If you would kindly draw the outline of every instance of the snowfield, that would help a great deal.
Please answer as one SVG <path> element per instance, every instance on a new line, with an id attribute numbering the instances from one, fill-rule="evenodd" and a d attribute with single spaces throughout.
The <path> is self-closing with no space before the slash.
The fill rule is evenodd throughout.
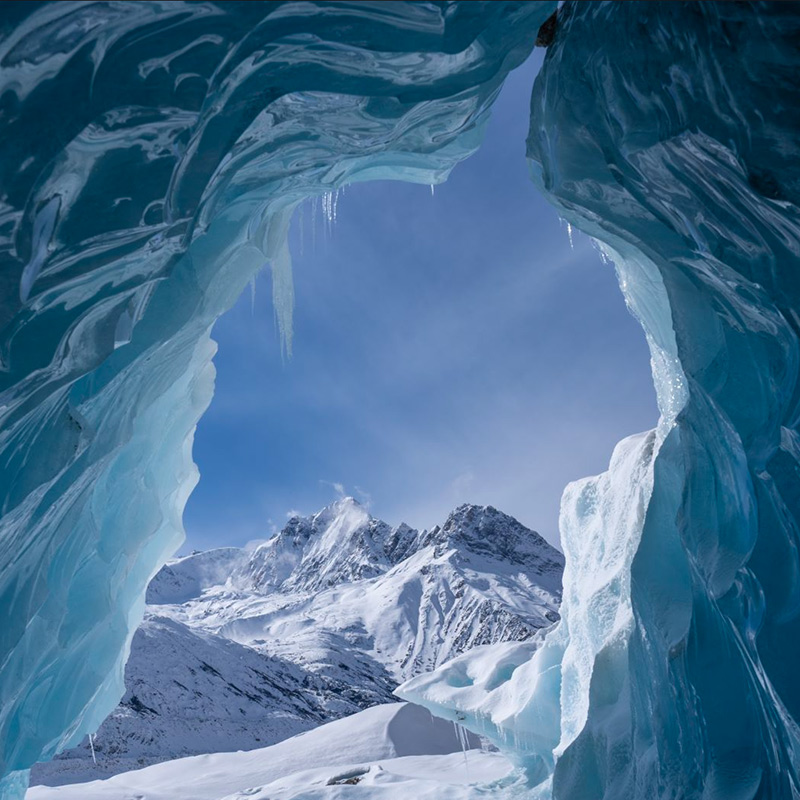
<path id="1" fill-rule="evenodd" d="M 358 785 L 359 795 L 412 800 L 430 797 L 439 800 L 462 797 L 461 789 L 473 783 L 487 783 L 505 778 L 512 771 L 510 763 L 498 753 L 481 751 L 478 738 L 432 716 L 423 708 L 403 703 L 377 706 L 268 747 L 247 752 L 222 753 L 184 758 L 117 775 L 109 779 L 57 787 L 36 786 L 28 790 L 26 800 L 270 800 L 304 797 L 334 798 Z"/>

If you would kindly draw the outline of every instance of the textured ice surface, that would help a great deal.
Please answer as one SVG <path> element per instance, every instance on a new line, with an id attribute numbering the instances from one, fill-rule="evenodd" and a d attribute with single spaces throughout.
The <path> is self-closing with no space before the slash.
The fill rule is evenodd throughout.
<path id="1" fill-rule="evenodd" d="M 542 796 L 571 800 L 634 798 L 693 798 L 735 800 L 798 798 L 797 766 L 800 650 L 798 368 L 800 217 L 800 61 L 797 48 L 800 20 L 796 3 L 567 3 L 561 10 L 557 35 L 534 90 L 529 152 L 535 180 L 567 220 L 607 244 L 631 310 L 639 317 L 650 341 L 662 418 L 657 431 L 619 444 L 606 474 L 570 485 L 562 501 L 561 531 L 567 561 L 561 624 L 529 662 L 516 657 L 495 685 L 486 685 L 487 656 L 442 668 L 443 683 L 424 675 L 403 693 L 460 714 L 514 752 Z M 456 670 L 480 684 L 478 689 L 453 683 Z"/>
<path id="2" fill-rule="evenodd" d="M 120 665 L 147 578 L 180 537 L 180 510 L 193 481 L 189 434 L 211 393 L 209 326 L 264 263 L 272 264 L 277 313 L 289 349 L 292 291 L 285 232 L 292 209 L 305 195 L 328 193 L 347 181 L 389 176 L 433 183 L 476 144 L 482 112 L 506 70 L 522 58 L 553 3 L 218 4 L 149 3 L 47 4 L 12 29 L 24 6 L 9 3 L 0 51 L 3 269 L 1 508 L 0 598 L 8 623 L 0 632 L 0 732 L 7 797 L 17 796 L 31 762 L 92 730 L 120 695 Z M 608 473 L 567 489 L 562 515 L 566 557 L 563 621 L 531 659 L 498 660 L 490 682 L 466 663 L 463 677 L 483 686 L 464 697 L 429 682 L 406 690 L 496 738 L 526 771 L 533 793 L 567 800 L 670 799 L 736 800 L 797 798 L 800 631 L 798 344 L 800 293 L 798 5 L 791 3 L 613 3 L 564 3 L 533 99 L 529 151 L 535 180 L 568 222 L 600 240 L 617 264 L 621 286 L 648 335 L 663 418 L 656 431 L 618 445 Z"/>
<path id="3" fill-rule="evenodd" d="M 141 615 L 146 582 L 182 540 L 181 508 L 197 477 L 191 457 L 192 431 L 213 390 L 211 326 L 263 266 L 271 264 L 277 313 L 287 350 L 291 345 L 292 286 L 286 231 L 293 208 L 306 196 L 327 193 L 350 181 L 388 177 L 434 184 L 477 146 L 487 108 L 507 72 L 527 56 L 538 26 L 554 4 L 488 3 L 156 2 L 3 4 L 0 14 L 0 326 L 0 609 L 0 797 L 19 796 L 27 768 L 94 730 L 120 699 L 125 649 Z"/>

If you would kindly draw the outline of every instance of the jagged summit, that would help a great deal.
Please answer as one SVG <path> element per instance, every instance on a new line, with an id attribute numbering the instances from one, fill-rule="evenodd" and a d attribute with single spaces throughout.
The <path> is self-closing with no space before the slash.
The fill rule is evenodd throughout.
<path id="1" fill-rule="evenodd" d="M 384 572 L 396 562 L 389 542 L 393 529 L 386 523 L 371 517 L 364 507 L 350 496 L 338 500 L 310 517 L 293 516 L 279 533 L 256 550 L 242 571 L 243 580 L 259 591 L 273 591 L 279 588 L 312 590 L 375 576 Z"/>
<path id="2" fill-rule="evenodd" d="M 293 516 L 279 533 L 259 547 L 241 570 L 243 580 L 257 590 L 266 592 L 278 589 L 316 589 L 381 575 L 413 554 L 427 547 L 434 547 L 433 557 L 437 558 L 454 549 L 466 558 L 478 556 L 527 567 L 542 575 L 560 573 L 563 569 L 563 556 L 537 533 L 494 507 L 463 504 L 450 513 L 445 523 L 430 530 L 417 531 L 404 523 L 394 527 L 374 517 L 354 497 L 342 497 L 311 516 Z"/>
<path id="3" fill-rule="evenodd" d="M 564 556 L 536 532 L 523 525 L 513 517 L 500 511 L 492 506 L 481 506 L 470 504 L 463 504 L 451 512 L 443 526 L 437 526 L 430 531 L 423 533 L 422 540 L 425 545 L 432 544 L 438 556 L 448 549 L 466 550 L 476 555 L 534 568 L 541 574 L 562 572 L 564 564 Z"/>
<path id="4" fill-rule="evenodd" d="M 365 510 L 363 505 L 352 495 L 343 496 L 332 502 L 319 511 L 312 515 L 313 519 L 322 520 L 340 515 L 348 510 L 357 509 Z"/>
<path id="5" fill-rule="evenodd" d="M 251 552 L 232 547 L 218 548 L 173 560 L 161 570 L 148 587 L 147 604 L 184 603 L 198 597 L 208 588 L 226 583 L 235 589 L 265 593 L 280 591 L 314 591 L 381 575 L 425 548 L 433 548 L 429 558 L 440 558 L 449 553 L 465 561 L 484 558 L 510 565 L 522 566 L 540 576 L 553 575 L 560 578 L 564 563 L 563 555 L 536 532 L 492 506 L 464 504 L 452 511 L 443 525 L 420 531 L 404 523 L 394 526 L 372 516 L 358 500 L 350 496 L 340 498 L 314 514 L 307 516 L 293 515 L 278 533 Z"/>

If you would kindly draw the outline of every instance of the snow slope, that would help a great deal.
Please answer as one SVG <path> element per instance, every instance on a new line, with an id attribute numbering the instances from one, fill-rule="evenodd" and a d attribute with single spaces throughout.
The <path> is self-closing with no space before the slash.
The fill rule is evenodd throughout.
<path id="1" fill-rule="evenodd" d="M 396 703 L 371 708 L 350 717 L 335 721 L 273 746 L 248 752 L 220 753 L 181 759 L 122 774 L 106 780 L 58 787 L 36 786 L 27 791 L 26 800 L 192 800 L 221 800 L 225 798 L 259 798 L 290 797 L 315 786 L 325 794 L 328 781 L 333 786 L 366 774 L 368 781 L 396 782 L 404 798 L 421 797 L 414 784 L 437 785 L 440 791 L 449 783 L 455 785 L 501 778 L 510 771 L 510 763 L 498 753 L 481 753 L 477 738 L 457 730 L 449 723 L 435 718 L 418 706 Z M 468 754 L 461 751 L 464 744 L 469 748 Z"/>
<path id="2" fill-rule="evenodd" d="M 285 660 L 269 657 L 210 632 L 191 628 L 167 617 L 149 614 L 135 635 L 132 652 L 126 670 L 126 692 L 120 705 L 101 727 L 95 738 L 96 765 L 88 741 L 51 762 L 35 766 L 34 777 L 49 782 L 78 781 L 104 777 L 171 757 L 243 747 L 260 747 L 288 737 L 328 720 L 330 716 L 309 688 L 307 671 Z"/>
<path id="3" fill-rule="evenodd" d="M 211 612 L 220 632 L 234 640 L 289 658 L 297 651 L 320 654 L 356 649 L 368 651 L 398 682 L 435 667 L 472 646 L 498 641 L 526 639 L 556 620 L 563 556 L 535 533 L 492 507 L 461 506 L 452 513 L 443 527 L 419 533 L 405 526 L 393 530 L 370 519 L 352 498 L 345 498 L 311 519 L 321 529 L 288 577 L 264 582 L 262 564 L 286 563 L 286 555 L 274 553 L 284 542 L 267 543 L 253 555 L 257 570 L 248 565 L 238 579 L 252 580 L 257 592 L 237 599 L 235 613 L 220 600 Z M 209 620 L 209 602 L 182 605 L 178 612 L 187 621 Z M 330 530 L 345 531 L 349 547 L 338 547 L 336 537 L 328 538 Z M 370 580 L 350 581 L 352 573 L 377 572 Z M 312 565 L 321 563 L 340 565 L 317 573 Z M 359 526 L 352 519 L 363 514 Z"/>
<path id="4" fill-rule="evenodd" d="M 560 553 L 514 519 L 490 507 L 462 506 L 454 511 L 443 526 L 421 532 L 404 525 L 394 528 L 372 516 L 352 498 L 344 498 L 311 517 L 293 517 L 279 534 L 254 551 L 227 548 L 194 554 L 166 565 L 152 581 L 147 592 L 148 612 L 135 638 L 126 671 L 126 693 L 121 704 L 101 726 L 94 740 L 96 764 L 88 741 L 32 771 L 32 783 L 56 784 L 91 780 L 171 759 L 203 753 L 263 748 L 321 724 L 394 699 L 393 690 L 404 680 L 433 669 L 472 647 L 495 642 L 528 640 L 557 618 L 563 560 Z"/>

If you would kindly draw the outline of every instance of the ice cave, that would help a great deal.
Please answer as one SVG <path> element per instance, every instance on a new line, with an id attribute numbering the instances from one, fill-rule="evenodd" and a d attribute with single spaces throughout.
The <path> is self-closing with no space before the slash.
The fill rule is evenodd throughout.
<path id="1" fill-rule="evenodd" d="M 518 767 L 512 778 L 474 793 L 544 800 L 777 800 L 799 797 L 800 699 L 800 272 L 800 6 L 792 2 L 476 2 L 324 2 L 113 1 L 4 4 L 0 11 L 0 168 L 2 267 L 0 482 L 2 497 L 0 568 L 0 798 L 23 799 L 30 767 L 94 732 L 122 695 L 122 670 L 149 580 L 182 540 L 182 509 L 198 478 L 192 459 L 192 431 L 214 393 L 212 324 L 268 264 L 284 346 L 291 353 L 293 294 L 287 230 L 294 208 L 308 196 L 330 197 L 348 183 L 384 178 L 435 184 L 476 149 L 502 80 L 538 45 L 548 48 L 531 100 L 527 150 L 532 180 L 569 223 L 594 238 L 615 263 L 621 289 L 648 342 L 661 417 L 656 430 L 619 443 L 604 474 L 566 487 L 559 524 L 566 558 L 561 622 L 537 645 L 460 658 L 404 685 L 399 694 L 490 739 Z"/>

